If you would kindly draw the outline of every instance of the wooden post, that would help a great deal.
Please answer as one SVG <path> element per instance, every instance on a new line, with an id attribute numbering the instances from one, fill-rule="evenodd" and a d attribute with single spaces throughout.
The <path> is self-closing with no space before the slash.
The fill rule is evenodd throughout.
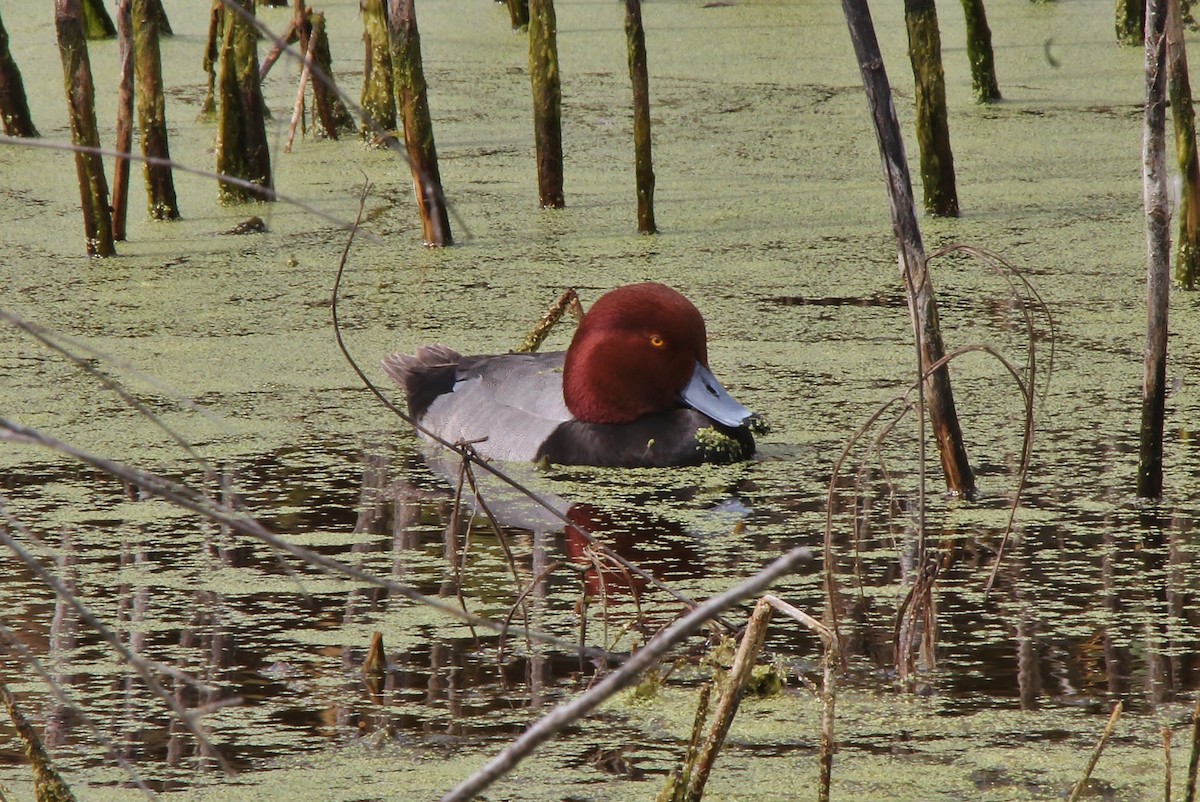
<path id="1" fill-rule="evenodd" d="M 1168 0 L 1166 37 L 1167 41 L 1167 86 L 1174 127 L 1177 165 L 1183 181 L 1178 207 L 1178 239 L 1174 274 L 1176 283 L 1187 289 L 1195 289 L 1200 267 L 1200 162 L 1197 158 L 1195 115 L 1189 79 L 1180 0 Z"/>
<path id="2" fill-rule="evenodd" d="M 143 155 L 156 162 L 147 161 L 144 165 L 144 176 L 147 192 L 149 217 L 155 220 L 174 220 L 180 217 L 171 168 L 169 164 L 170 157 L 161 64 L 159 14 L 156 10 L 157 0 L 132 0 L 135 62 L 138 89 L 137 94 L 138 117 Z"/>
<path id="3" fill-rule="evenodd" d="M 55 25 L 63 68 L 73 145 L 99 149 L 100 143 L 94 107 L 94 88 L 84 33 L 80 0 L 55 0 Z M 115 255 L 111 213 L 109 206 L 108 187 L 100 154 L 76 151 L 75 158 L 80 188 L 87 254 L 102 257 Z"/>
<path id="4" fill-rule="evenodd" d="M 159 37 L 173 37 L 173 31 L 161 0 L 150 0 L 157 23 Z"/>
<path id="5" fill-rule="evenodd" d="M 363 41 L 365 45 L 364 78 L 360 101 L 366 119 L 360 131 L 362 137 L 365 141 L 383 144 L 395 138 L 385 135 L 397 128 L 396 102 L 393 90 L 392 70 L 385 0 L 361 0 L 360 6 L 364 25 Z"/>
<path id="6" fill-rule="evenodd" d="M 1166 0 L 1148 0 L 1145 32 L 1145 70 L 1146 92 L 1143 146 L 1143 179 L 1147 242 L 1147 331 L 1145 349 L 1137 492 L 1140 497 L 1158 499 L 1162 494 L 1163 431 L 1165 413 L 1166 369 L 1170 275 L 1170 225 L 1165 158 L 1166 78 Z"/>
<path id="7" fill-rule="evenodd" d="M 223 27 L 224 13 L 224 6 L 221 0 L 213 0 L 210 9 L 209 30 L 202 65 L 207 75 L 207 91 L 198 116 L 199 121 L 213 121 L 216 117 L 216 105 L 215 92 L 217 65 L 219 61 Z"/>
<path id="8" fill-rule="evenodd" d="M 258 68 L 256 29 L 232 8 L 223 12 L 223 37 L 217 81 L 219 95 L 217 169 L 218 174 L 239 178 L 259 186 L 259 190 L 223 183 L 219 186 L 221 199 L 227 203 L 251 200 L 273 201 L 271 166 L 265 126 L 264 107 Z M 252 0 L 233 0 L 244 11 L 252 14 L 255 6 Z"/>
<path id="9" fill-rule="evenodd" d="M 922 374 L 945 354 L 938 324 L 937 308 L 916 217 L 910 179 L 898 122 L 886 73 L 866 0 L 841 0 L 859 64 L 878 141 L 903 279 L 909 295 L 909 304 L 922 355 Z M 938 444 L 947 488 L 957 494 L 969 497 L 975 492 L 974 476 L 970 467 L 954 403 L 947 366 L 943 365 L 928 375 L 924 389 L 930 418 Z"/>
<path id="10" fill-rule="evenodd" d="M 413 0 L 390 0 L 387 11 L 394 87 L 403 124 L 406 146 L 426 245 L 433 247 L 451 245 L 452 240 L 447 209 L 442 188 L 420 50 L 420 41 Z"/>
<path id="11" fill-rule="evenodd" d="M 909 50 L 915 84 L 916 130 L 919 149 L 925 211 L 938 216 L 957 217 L 959 210 L 946 107 L 944 74 L 941 60 L 940 37 L 935 0 L 905 0 L 905 16 L 908 30 Z"/>
<path id="12" fill-rule="evenodd" d="M 506 0 L 506 4 L 508 9 L 513 30 L 516 31 L 527 29 L 529 24 L 530 17 L 529 0 Z"/>
<path id="13" fill-rule="evenodd" d="M 561 90 L 556 41 L 556 17 L 552 0 L 529 0 L 529 65 L 533 98 L 534 129 L 540 205 L 544 208 L 561 208 L 565 206 L 563 190 L 563 161 L 561 127 Z"/>
<path id="14" fill-rule="evenodd" d="M 126 240 L 126 227 L 130 165 L 129 155 L 132 145 L 132 122 L 134 102 L 134 69 L 133 38 L 130 0 L 117 0 L 117 15 L 119 75 L 118 82 L 118 104 L 114 148 L 120 155 L 115 159 L 112 195 L 112 211 L 114 240 L 121 241 Z"/>
<path id="15" fill-rule="evenodd" d="M 1146 14 L 1147 3 L 1140 0 L 1116 0 L 1116 20 L 1115 25 L 1116 37 L 1119 44 L 1131 46 L 1143 43 L 1145 34 Z"/>
<path id="16" fill-rule="evenodd" d="M 29 110 L 21 73 L 10 53 L 8 35 L 1 19 L 0 21 L 0 118 L 3 122 L 4 133 L 9 136 L 28 137 L 38 137 L 39 133 L 34 125 Z"/>
<path id="17" fill-rule="evenodd" d="M 991 33 L 983 0 L 961 0 L 964 12 L 966 32 L 966 48 L 972 75 L 973 90 L 978 103 L 992 103 L 1002 99 L 996 76 Z"/>
<path id="18" fill-rule="evenodd" d="M 626 0 L 626 11 L 625 26 L 627 37 L 628 58 L 633 100 L 633 129 L 638 226 L 639 232 L 652 234 L 657 232 L 654 214 L 653 198 L 655 185 L 652 157 L 647 55 L 640 0 Z"/>
<path id="19" fill-rule="evenodd" d="M 324 77 L 313 75 L 313 90 L 315 115 L 320 124 L 319 130 L 329 139 L 338 140 L 340 133 L 353 134 L 356 130 L 354 118 L 339 97 L 334 78 L 329 40 L 325 28 L 325 18 L 323 14 L 309 10 L 307 14 L 307 20 L 314 58 L 314 62 Z"/>
<path id="20" fill-rule="evenodd" d="M 85 38 L 94 40 L 114 38 L 117 36 L 117 30 L 104 5 L 103 0 L 81 0 L 82 21 Z"/>

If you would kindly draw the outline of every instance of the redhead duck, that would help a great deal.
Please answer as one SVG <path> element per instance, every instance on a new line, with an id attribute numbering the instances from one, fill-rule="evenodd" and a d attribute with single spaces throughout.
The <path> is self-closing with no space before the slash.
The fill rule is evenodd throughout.
<path id="1" fill-rule="evenodd" d="M 469 442 L 484 459 L 622 467 L 657 467 L 746 460 L 756 448 L 750 429 L 759 419 L 729 395 L 708 368 L 706 328 L 701 313 L 685 296 L 660 283 L 646 283 L 617 288 L 599 298 L 581 321 L 567 352 L 466 357 L 443 345 L 422 346 L 414 355 L 392 353 L 382 361 L 383 368 L 405 391 L 411 416 L 427 429 L 449 442 Z"/>

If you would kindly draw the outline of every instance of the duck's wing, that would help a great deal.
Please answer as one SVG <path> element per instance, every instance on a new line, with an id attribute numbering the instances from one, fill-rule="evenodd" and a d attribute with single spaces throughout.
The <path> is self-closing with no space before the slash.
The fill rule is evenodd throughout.
<path id="1" fill-rule="evenodd" d="M 519 461 L 535 459 L 541 445 L 561 423 L 573 419 L 562 398 L 563 352 L 464 357 L 444 346 L 427 346 L 414 355 L 392 354 L 383 361 L 384 370 L 405 389 L 411 413 L 424 426 L 450 442 L 472 442 L 480 455 L 490 459 Z"/>

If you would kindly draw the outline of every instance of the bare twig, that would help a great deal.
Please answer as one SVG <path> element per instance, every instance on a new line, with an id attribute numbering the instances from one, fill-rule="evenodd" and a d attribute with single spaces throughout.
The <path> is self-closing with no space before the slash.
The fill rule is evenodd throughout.
<path id="1" fill-rule="evenodd" d="M 1160 729 L 1163 741 L 1165 778 L 1164 787 L 1164 802 L 1171 802 L 1172 798 L 1172 770 L 1173 772 L 1171 747 L 1172 745 L 1172 734 L 1169 727 L 1164 726 Z"/>
<path id="2" fill-rule="evenodd" d="M 515 353 L 532 353 L 536 351 L 566 311 L 570 311 L 577 322 L 583 318 L 583 310 L 576 291 L 571 287 L 563 291 L 517 349 Z"/>
<path id="3" fill-rule="evenodd" d="M 716 614 L 731 607 L 743 599 L 755 596 L 777 579 L 795 570 L 801 563 L 811 559 L 810 549 L 800 547 L 790 551 L 738 585 L 708 600 L 650 639 L 644 647 L 585 693 L 561 705 L 533 724 L 498 755 L 444 796 L 441 802 L 466 802 L 479 795 L 547 740 L 592 710 L 612 695 L 633 683 L 642 672 L 657 663 L 661 657 L 707 623 Z"/>
<path id="4" fill-rule="evenodd" d="M 287 203 L 345 230 L 350 228 L 352 224 L 305 201 L 239 178 L 185 165 L 166 158 L 147 156 L 135 152 L 124 153 L 111 149 L 78 145 L 60 142 L 4 136 L 0 136 L 0 146 L 12 146 L 85 153 L 116 158 L 120 157 L 154 166 L 169 167 L 173 170 L 212 179 L 224 184 L 251 190 L 261 194 L 269 193 L 275 201 Z M 363 234 L 376 243 L 383 242 L 378 236 L 369 231 Z"/>
<path id="5" fill-rule="evenodd" d="M 1123 709 L 1123 702 L 1117 702 L 1114 706 L 1112 712 L 1104 730 L 1091 756 L 1081 779 L 1073 787 L 1067 802 L 1077 802 L 1085 790 L 1092 773 L 1102 754 L 1113 731 Z"/>
<path id="6" fill-rule="evenodd" d="M 768 593 L 763 598 L 776 609 L 793 618 L 816 633 L 824 643 L 823 676 L 822 686 L 819 696 L 821 703 L 821 741 L 819 757 L 819 775 L 818 802 L 829 802 L 833 762 L 837 672 L 841 661 L 838 654 L 839 642 L 836 633 L 808 614 Z"/>
<path id="7" fill-rule="evenodd" d="M 749 680 L 757 657 L 763 646 L 773 606 L 763 597 L 758 601 L 750 618 L 730 671 L 728 679 L 713 716 L 713 724 L 694 764 L 686 798 L 690 802 L 698 802 L 702 797 L 707 780 L 738 709 L 746 684 Z"/>
<path id="8" fill-rule="evenodd" d="M 75 796 L 54 767 L 35 729 L 29 723 L 17 707 L 14 698 L 6 685 L 0 683 L 0 697 L 24 746 L 24 750 L 33 768 L 35 793 L 38 799 L 48 802 L 75 802 Z"/>
<path id="9" fill-rule="evenodd" d="M 690 783 L 692 768 L 695 763 L 709 709 L 709 703 L 713 686 L 711 682 L 705 682 L 701 687 L 687 749 L 680 765 L 672 769 L 664 786 L 654 802 L 681 802 Z"/>
<path id="10" fill-rule="evenodd" d="M 1185 802 L 1195 802 L 1196 796 L 1198 765 L 1200 767 L 1200 698 L 1198 698 L 1193 711 L 1192 720 L 1191 746 L 1187 774 L 1187 785 L 1185 791 Z"/>
<path id="11" fill-rule="evenodd" d="M 312 36 L 304 55 L 298 90 L 289 129 L 289 135 L 284 150 L 285 154 L 291 152 L 294 138 L 299 121 L 303 114 L 305 94 L 313 64 L 313 60 L 316 37 Z"/>

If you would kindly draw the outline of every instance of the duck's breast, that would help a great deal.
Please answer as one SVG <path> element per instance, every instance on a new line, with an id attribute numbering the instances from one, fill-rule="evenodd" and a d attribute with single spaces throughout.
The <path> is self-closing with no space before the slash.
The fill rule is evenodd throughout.
<path id="1" fill-rule="evenodd" d="M 749 458 L 755 451 L 753 436 L 746 428 L 727 427 L 690 408 L 680 408 L 644 416 L 628 424 L 595 424 L 572 420 L 558 427 L 545 442 L 537 456 L 558 464 L 578 464 L 608 467 L 663 467 L 735 462 Z"/>
<path id="2" fill-rule="evenodd" d="M 445 439 L 454 442 L 482 441 L 473 444 L 478 454 L 489 459 L 515 461 L 535 460 L 542 443 L 563 423 L 572 418 L 562 398 L 562 368 L 565 354 L 557 352 L 541 354 L 515 354 L 461 358 L 452 389 L 435 397 L 421 416 L 421 423 Z"/>

